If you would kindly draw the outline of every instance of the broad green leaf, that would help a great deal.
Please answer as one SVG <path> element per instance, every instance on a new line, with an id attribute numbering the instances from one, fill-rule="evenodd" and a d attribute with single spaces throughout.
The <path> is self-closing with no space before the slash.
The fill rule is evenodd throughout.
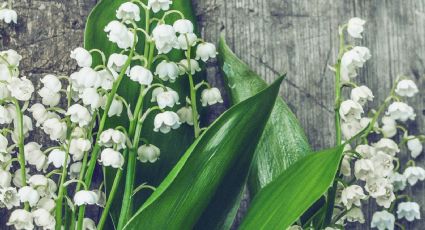
<path id="1" fill-rule="evenodd" d="M 246 161 L 250 161 L 275 101 L 282 78 L 268 88 L 254 96 L 236 105 L 220 116 L 190 147 L 170 173 L 134 216 L 130 220 L 124 229 L 190 229 L 196 224 L 198 219 L 213 198 L 221 184 L 234 170 L 245 166 Z M 244 177 L 238 179 L 244 180 Z"/>
<path id="2" fill-rule="evenodd" d="M 142 136 L 161 149 L 161 159 L 154 164 L 138 164 L 136 178 L 135 186 L 145 183 L 156 186 L 162 181 L 193 141 L 193 127 L 185 124 L 178 129 L 166 135 L 153 132 L 152 117 L 146 120 L 144 128 L 142 132 Z M 116 45 L 108 40 L 107 35 L 104 31 L 104 27 L 111 21 L 116 19 L 115 14 L 116 10 L 120 5 L 129 0 L 101 0 L 95 7 L 90 14 L 87 21 L 84 40 L 84 45 L 86 49 L 99 49 L 105 52 L 108 58 L 112 53 L 120 51 Z M 139 94 L 139 85 L 128 78 L 124 78 L 118 91 L 119 95 L 124 97 L 129 102 L 130 106 L 134 106 Z M 195 18 L 190 0 L 174 0 L 171 9 L 180 10 L 184 15 L 188 19 L 195 23 Z M 180 94 L 180 104 L 185 105 L 185 96 L 189 94 L 187 76 L 182 76 L 175 83 L 168 85 Z M 128 116 L 124 113 L 119 117 L 108 119 L 107 127 L 115 127 L 119 125 L 128 126 Z M 150 193 L 147 189 L 138 193 L 134 197 L 133 204 L 137 207 L 144 202 Z M 116 201 L 111 210 L 111 216 L 116 217 L 119 213 L 121 205 L 119 201 L 121 197 L 116 197 Z M 106 171 L 106 187 L 109 189 L 114 178 L 115 172 L 108 169 Z M 174 51 L 169 54 L 170 59 L 176 61 L 180 60 L 184 57 L 182 51 Z M 137 49 L 138 53 L 143 53 L 144 42 L 144 38 L 139 36 L 139 43 Z M 97 65 L 101 63 L 100 55 L 94 54 L 94 64 Z M 142 20 L 138 23 L 140 27 L 144 28 L 145 20 L 143 11 L 141 7 L 142 16 Z M 167 19 L 167 23 L 172 23 L 177 17 L 174 15 Z M 203 78 L 202 73 L 195 77 L 197 82 L 201 81 Z M 151 13 L 154 17 L 162 17 L 162 13 L 155 14 Z M 145 105 L 149 106 L 148 102 L 151 98 L 146 98 Z M 204 111 L 200 111 L 201 118 L 205 115 Z M 119 188 L 124 190 L 124 184 Z M 123 192 L 117 191 L 118 196 Z M 176 106 L 175 110 L 180 108 Z M 198 108 L 203 108 L 199 105 Z"/>
<path id="3" fill-rule="evenodd" d="M 254 199 L 240 227 L 241 230 L 248 229 L 248 230 L 275 229 L 285 229 L 292 224 L 311 206 L 324 194 L 331 185 L 336 174 L 342 155 L 343 147 L 339 146 L 334 148 L 311 154 L 293 164 L 279 176 L 261 190 Z"/>
<path id="4" fill-rule="evenodd" d="M 254 196 L 259 190 L 278 176 L 287 168 L 292 164 L 310 152 L 310 147 L 304 132 L 297 119 L 283 100 L 282 98 L 277 98 L 275 105 L 262 137 L 257 147 L 255 156 L 249 178 L 249 188 L 250 194 Z M 249 68 L 249 67 L 236 56 L 227 45 L 223 37 L 221 37 L 219 45 L 219 59 L 233 104 L 238 103 L 253 95 L 267 86 L 266 82 Z"/>

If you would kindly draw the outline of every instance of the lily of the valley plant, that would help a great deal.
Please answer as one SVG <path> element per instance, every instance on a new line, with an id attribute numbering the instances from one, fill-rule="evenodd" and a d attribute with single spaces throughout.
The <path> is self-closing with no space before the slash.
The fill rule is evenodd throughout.
<path id="1" fill-rule="evenodd" d="M 201 121 L 201 108 L 224 102 L 220 91 L 199 77 L 204 63 L 217 57 L 216 45 L 204 41 L 195 34 L 195 25 L 180 11 L 172 8 L 172 0 L 133 0 L 114 7 L 115 19 L 108 22 L 102 29 L 109 44 L 115 47 L 115 51 L 77 47 L 69 55 L 79 67 L 79 71 L 66 75 L 47 74 L 40 79 L 42 87 L 36 90 L 31 80 L 19 73 L 19 64 L 22 58 L 15 50 L 0 51 L 0 208 L 7 210 L 7 225 L 19 229 L 129 229 L 128 224 L 164 193 L 169 187 L 153 185 L 148 181 L 138 184 L 137 167 L 149 167 L 161 161 L 161 148 L 153 144 L 146 132 L 159 134 L 164 140 L 178 129 L 190 128 L 195 147 L 208 129 Z M 406 103 L 420 91 L 414 82 L 406 76 L 398 76 L 388 96 L 377 109 L 367 109 L 367 103 L 374 99 L 373 91 L 369 87 L 355 83 L 357 72 L 372 56 L 368 48 L 346 43 L 345 35 L 361 40 L 366 22 L 359 18 L 353 18 L 339 28 L 340 44 L 337 63 L 331 67 L 335 74 L 335 108 L 336 146 L 345 146 L 334 181 L 327 191 L 321 191 L 325 202 L 307 219 L 296 216 L 287 226 L 276 225 L 274 229 L 344 229 L 350 222 L 363 224 L 365 220 L 363 203 L 372 201 L 377 205 L 368 228 L 387 229 L 404 228 L 404 224 L 421 218 L 420 206 L 404 192 L 407 186 L 414 186 L 425 180 L 425 170 L 414 163 L 423 150 L 425 136 L 411 132 L 405 122 L 415 120 L 415 110 Z M 17 23 L 17 14 L 12 8 L 13 1 L 0 5 L 0 21 L 9 24 Z M 147 190 L 156 192 L 136 213 L 135 196 Z M 136 94 L 128 96 L 119 93 L 127 80 L 137 87 Z M 49 139 L 49 143 L 38 143 L 31 135 L 37 128 Z M 189 229 L 203 224 L 195 221 L 204 217 L 200 213 L 190 217 Z M 90 206 L 99 206 L 99 218 L 89 218 L 90 214 L 86 209 Z M 178 171 L 189 157 L 184 155 L 172 172 Z M 253 198 L 262 197 L 262 192 L 270 192 L 275 184 L 271 183 Z M 169 208 L 176 207 L 193 197 L 185 197 Z M 178 82 L 184 82 L 188 91 L 177 88 Z M 176 176 L 170 175 L 164 183 L 173 183 Z M 305 210 L 314 204 L 301 202 Z M 242 223 L 242 228 L 253 229 L 252 225 Z M 294 188 L 302 190 L 303 184 L 293 184 Z M 263 224 L 261 219 L 255 229 L 263 229 Z M 231 143 L 222 143 L 214 143 L 213 148 Z M 403 163 L 400 158 L 408 155 L 409 160 Z M 121 125 L 114 125 L 117 119 L 125 122 Z M 229 201 L 239 205 L 239 198 Z M 307 157 L 297 163 L 309 162 Z M 119 214 L 112 219 L 111 211 Z M 212 154 L 208 160 L 220 157 Z M 277 206 L 284 196 L 274 202 Z M 283 173 L 287 180 L 292 175 Z M 41 101 L 32 101 L 38 95 Z M 245 174 L 239 179 L 245 183 Z M 181 59 L 175 61 L 176 52 Z M 194 175 L 192 179 L 205 179 Z M 275 215 L 264 222 L 276 219 Z M 170 229 L 178 228 L 169 224 Z M 118 201 L 119 207 L 112 205 Z"/>

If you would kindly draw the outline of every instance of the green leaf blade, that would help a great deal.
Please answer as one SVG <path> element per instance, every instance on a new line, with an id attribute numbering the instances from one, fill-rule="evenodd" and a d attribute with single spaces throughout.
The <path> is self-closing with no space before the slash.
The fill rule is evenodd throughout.
<path id="1" fill-rule="evenodd" d="M 304 132 L 297 119 L 290 109 L 282 99 L 278 97 L 262 137 L 257 147 L 255 157 L 249 177 L 249 183 L 248 183 L 250 194 L 254 196 L 259 191 L 292 164 L 309 153 L 311 149 Z M 233 53 L 226 43 L 222 36 L 219 45 L 219 60 L 228 88 L 233 103 L 237 103 L 242 101 L 268 86 L 267 84 L 242 61 Z"/>
<path id="2" fill-rule="evenodd" d="M 292 165 L 278 177 L 261 190 L 254 199 L 240 228 L 242 230 L 249 229 L 285 229 L 291 225 L 316 201 L 324 194 L 331 185 L 336 174 L 342 155 L 343 147 L 341 146 L 335 148 L 321 151 L 307 156 Z"/>
<path id="3" fill-rule="evenodd" d="M 188 229 L 193 227 L 202 213 L 214 196 L 221 183 L 230 172 L 236 167 L 240 167 L 239 160 L 243 158 L 251 159 L 254 151 L 270 113 L 274 103 L 272 98 L 276 98 L 281 80 L 281 78 L 268 88 L 255 96 L 231 108 L 215 121 L 188 150 L 163 182 L 125 227 L 125 229 L 134 229 L 138 228 L 149 229 Z"/>

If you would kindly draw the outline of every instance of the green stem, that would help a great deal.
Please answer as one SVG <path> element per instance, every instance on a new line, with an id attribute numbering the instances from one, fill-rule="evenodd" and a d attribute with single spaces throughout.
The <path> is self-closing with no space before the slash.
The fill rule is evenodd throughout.
<path id="1" fill-rule="evenodd" d="M 113 87 L 108 97 L 105 109 L 101 119 L 96 137 L 95 145 L 91 154 L 91 158 L 85 176 L 85 182 L 88 187 L 90 187 L 94 170 L 97 162 L 98 155 L 100 151 L 100 147 L 98 142 L 100 135 L 103 131 L 105 126 L 106 120 L 108 117 L 108 112 L 111 106 L 114 97 L 123 78 L 125 74 L 126 69 L 130 66 L 132 58 L 134 54 L 137 41 L 137 33 L 138 32 L 134 31 L 134 42 L 129 54 L 128 58 L 125 63 L 116 81 L 113 85 Z M 85 212 L 85 205 L 79 207 L 79 211 L 77 229 L 80 230 L 82 229 L 83 220 Z"/>
<path id="2" fill-rule="evenodd" d="M 65 192 L 65 188 L 64 184 L 67 176 L 67 164 L 69 156 L 69 148 L 70 142 L 71 130 L 69 130 L 67 140 L 68 138 L 68 143 L 66 148 L 66 152 L 63 167 L 62 165 L 62 170 L 60 182 L 59 186 L 58 197 L 56 200 L 56 209 L 55 214 L 56 222 L 55 229 L 57 230 L 61 230 L 62 226 L 63 199 L 64 197 Z"/>
<path id="3" fill-rule="evenodd" d="M 23 116 L 19 103 L 16 99 L 11 100 L 13 101 L 17 115 L 18 127 L 18 150 L 19 148 L 18 156 L 18 160 L 20 167 L 22 186 L 26 186 L 27 185 L 26 172 L 25 163 L 26 163 L 25 159 L 24 144 L 23 121 Z M 25 201 L 24 205 L 24 209 L 29 212 L 29 203 Z"/>
<path id="4" fill-rule="evenodd" d="M 194 133 L 195 138 L 196 138 L 200 135 L 201 131 L 199 124 L 198 117 L 197 103 L 196 96 L 196 89 L 194 84 L 193 77 L 191 71 L 191 48 L 189 44 L 187 36 L 185 34 L 188 46 L 188 49 L 186 53 L 188 65 L 187 69 L 190 87 L 190 97 L 192 110 Z"/>
<path id="5" fill-rule="evenodd" d="M 109 195 L 108 193 L 108 198 L 100 219 L 98 224 L 97 227 L 98 230 L 102 230 L 103 228 L 109 213 L 111 206 L 116 194 L 117 190 L 119 186 L 123 171 L 122 169 L 118 169 L 112 186 Z M 124 156 L 124 158 L 126 158 L 128 150 L 126 149 L 123 154 Z"/>

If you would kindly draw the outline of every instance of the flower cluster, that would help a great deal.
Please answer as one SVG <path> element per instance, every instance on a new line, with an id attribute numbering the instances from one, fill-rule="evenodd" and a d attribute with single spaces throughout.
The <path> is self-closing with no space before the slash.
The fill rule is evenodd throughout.
<path id="1" fill-rule="evenodd" d="M 142 163 L 154 163 L 160 158 L 160 149 L 142 136 L 141 127 L 148 116 L 154 116 L 153 131 L 166 134 L 185 125 L 192 126 L 196 138 L 203 130 L 200 126 L 197 104 L 207 106 L 223 102 L 220 91 L 207 83 L 196 79 L 196 73 L 202 70 L 199 64 L 217 56 L 215 45 L 204 41 L 195 34 L 193 24 L 177 11 L 169 9 L 171 1 L 149 0 L 147 6 L 141 1 L 124 2 L 116 11 L 116 19 L 108 23 L 104 29 L 110 42 L 114 43 L 120 50 L 107 57 L 102 50 L 95 49 L 91 50 L 79 47 L 72 50 L 70 56 L 79 65 L 79 70 L 67 76 L 48 74 L 41 78 L 41 89 L 36 90 L 31 81 L 19 73 L 19 63 L 22 58 L 15 50 L 0 51 L 0 168 L 0 207 L 12 210 L 7 225 L 12 225 L 17 229 L 31 229 L 35 228 L 52 229 L 56 226 L 62 226 L 64 206 L 76 214 L 79 208 L 83 215 L 74 220 L 70 229 L 95 229 L 95 221 L 84 217 L 84 209 L 80 206 L 91 205 L 104 206 L 112 201 L 114 197 L 105 197 L 103 185 L 94 189 L 91 183 L 94 170 L 97 165 L 113 168 L 120 174 L 126 163 L 130 174 L 136 158 Z M 141 89 L 135 105 L 131 105 L 117 91 L 120 84 L 125 77 L 131 80 Z M 54 144 L 46 147 L 36 142 L 25 142 L 25 138 L 35 129 L 40 129 Z M 129 127 L 118 127 L 105 129 L 105 124 L 108 119 L 127 115 L 130 122 Z M 190 95 L 179 95 L 172 84 L 179 78 L 187 82 L 190 87 Z M 16 22 L 16 12 L 3 6 L 0 9 L 0 19 L 7 23 Z M 162 18 L 154 20 L 147 19 L 145 28 L 138 27 L 142 9 L 145 14 L 161 12 Z M 173 61 L 166 55 L 173 50 L 180 50 L 183 54 L 181 60 Z M 170 25 L 165 23 L 165 19 L 172 14 L 176 14 L 182 17 Z M 145 40 L 145 50 L 137 50 L 137 44 Z M 37 95 L 42 99 L 37 103 L 30 104 L 30 100 Z M 148 109 L 142 106 L 146 102 L 150 102 L 154 105 Z M 126 185 L 126 193 L 133 194 L 132 185 L 129 192 Z M 96 57 L 100 58 L 102 63 L 96 63 Z M 107 209 L 102 215 L 109 215 Z M 148 100 L 145 95 L 152 95 Z"/>
<path id="2" fill-rule="evenodd" d="M 410 221 L 420 218 L 420 209 L 418 203 L 410 202 L 411 198 L 403 193 L 407 185 L 412 186 L 425 179 L 425 169 L 415 166 L 415 159 L 422 153 L 425 136 L 421 135 L 410 135 L 405 125 L 407 121 L 416 119 L 414 109 L 406 103 L 406 99 L 415 96 L 419 91 L 415 83 L 406 77 L 399 77 L 389 95 L 377 110 L 364 111 L 368 102 L 373 101 L 374 97 L 372 90 L 363 85 L 359 86 L 353 81 L 357 74 L 356 70 L 362 67 L 371 56 L 369 48 L 343 44 L 340 51 L 340 60 L 335 68 L 337 77 L 337 105 L 339 109 L 340 128 L 342 135 L 340 140 L 346 144 L 340 170 L 341 176 L 337 188 L 337 201 L 334 216 L 337 220 L 336 224 L 344 225 L 344 221 L 364 223 L 365 219 L 361 207 L 361 203 L 366 200 L 374 200 L 378 207 L 384 210 L 375 212 L 372 218 L 371 227 L 381 229 L 393 229 L 396 224 L 396 219 L 403 219 Z M 365 21 L 359 18 L 351 18 L 348 23 L 340 28 L 340 39 L 344 40 L 344 29 L 352 38 L 361 38 Z M 349 99 L 343 100 L 342 88 L 350 88 Z M 404 166 L 400 161 L 399 156 L 411 159 Z M 374 135 L 374 143 L 369 143 L 368 136 Z M 361 141 L 355 142 L 355 136 L 361 136 Z"/>

